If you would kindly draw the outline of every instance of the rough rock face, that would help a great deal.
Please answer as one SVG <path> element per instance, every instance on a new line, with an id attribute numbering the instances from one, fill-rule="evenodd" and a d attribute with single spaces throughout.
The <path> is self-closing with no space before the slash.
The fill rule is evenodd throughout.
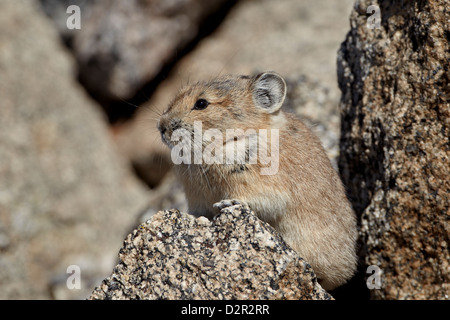
<path id="1" fill-rule="evenodd" d="M 341 154 L 339 166 L 356 210 L 361 217 L 361 234 L 366 265 L 378 265 L 382 271 L 382 289 L 372 291 L 372 297 L 388 299 L 448 299 L 450 294 L 449 238 L 450 230 L 449 216 L 450 172 L 449 123 L 450 117 L 449 94 L 450 61 L 449 42 L 449 7 L 447 1 L 372 1 L 357 1 L 351 16 L 351 29 L 339 52 L 338 59 L 339 84 L 342 91 L 342 103 Z M 366 25 L 371 14 L 365 14 L 369 4 L 380 7 L 381 21 L 380 28 L 371 29 Z"/>
<path id="2" fill-rule="evenodd" d="M 312 268 L 291 249 L 284 242 L 274 229 L 260 220 L 246 207 L 238 205 L 226 208 L 211 221 L 203 217 L 198 218 L 175 210 L 157 212 L 148 222 L 142 224 L 127 237 L 119 254 L 120 261 L 112 273 L 100 286 L 95 289 L 90 299 L 333 299 L 318 283 Z"/>
<path id="3" fill-rule="evenodd" d="M 0 252 L 0 299 L 84 298 L 91 293 L 97 278 L 103 279 L 115 264 L 114 257 L 126 233 L 126 227 L 131 226 L 135 218 L 132 213 L 136 214 L 147 204 L 146 189 L 137 181 L 117 154 L 104 119 L 97 106 L 74 79 L 74 64 L 70 56 L 60 44 L 60 39 L 50 23 L 40 11 L 35 1 L 26 0 L 16 1 L 0 1 Z M 69 290 L 66 285 L 67 267 L 75 264 L 81 268 L 81 290 Z"/>
<path id="4" fill-rule="evenodd" d="M 207 16 L 215 12 L 229 0 L 177 0 L 173 1 L 161 0 L 137 0 L 119 1 L 105 0 L 93 1 L 41 0 L 46 11 L 55 21 L 60 31 L 70 42 L 77 60 L 80 66 L 80 77 L 86 87 L 98 97 L 111 100 L 131 98 L 141 87 L 156 76 L 166 64 L 176 57 L 177 52 L 182 49 L 200 33 L 200 26 Z M 73 4 L 78 4 L 81 10 L 81 30 L 68 31 L 66 25 L 68 15 L 66 11 L 67 7 Z"/>

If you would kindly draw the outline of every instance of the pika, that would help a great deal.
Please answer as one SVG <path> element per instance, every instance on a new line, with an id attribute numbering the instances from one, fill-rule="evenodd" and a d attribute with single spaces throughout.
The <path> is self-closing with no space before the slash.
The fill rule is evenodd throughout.
<path id="1" fill-rule="evenodd" d="M 273 72 L 266 72 L 253 76 L 225 76 L 187 86 L 180 91 L 160 117 L 158 127 L 163 140 L 172 150 L 177 144 L 170 138 L 179 129 L 194 135 L 196 124 L 202 124 L 202 130 L 212 129 L 224 135 L 230 129 L 241 129 L 245 132 L 256 132 L 264 130 L 277 133 L 278 139 L 267 148 L 278 153 L 276 172 L 272 174 L 262 174 L 263 161 L 232 163 L 191 162 L 175 165 L 175 173 L 184 186 L 190 214 L 211 218 L 218 213 L 217 209 L 240 203 L 248 205 L 260 219 L 267 222 L 278 231 L 286 242 L 290 246 L 311 265 L 324 289 L 331 290 L 343 284 L 353 276 L 357 266 L 356 249 L 356 217 L 346 196 L 344 187 L 337 173 L 332 166 L 319 140 L 302 121 L 292 114 L 281 109 L 286 95 L 286 83 L 281 76 Z M 226 146 L 239 140 L 250 140 L 248 135 L 215 141 L 217 146 Z M 204 148 L 210 142 L 203 139 L 199 145 Z M 193 138 L 189 141 L 197 146 Z M 246 160 L 250 154 L 246 149 Z M 270 147 L 277 145 L 275 151 Z"/>

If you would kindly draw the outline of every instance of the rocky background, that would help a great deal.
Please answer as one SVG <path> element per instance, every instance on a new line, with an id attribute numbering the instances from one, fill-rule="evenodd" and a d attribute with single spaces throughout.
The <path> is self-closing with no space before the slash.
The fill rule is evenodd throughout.
<path id="1" fill-rule="evenodd" d="M 373 264 L 382 270 L 382 287 L 378 290 L 372 290 L 371 297 L 381 299 L 450 299 L 450 256 L 449 252 L 450 218 L 449 202 L 450 188 L 450 44 L 450 8 L 447 1 L 423 1 L 397 2 L 381 1 L 359 1 L 355 5 L 350 18 L 352 27 L 339 51 L 338 58 L 339 85 L 342 91 L 341 106 L 343 113 L 342 117 L 339 167 L 360 221 L 362 269 Z M 381 20 L 378 28 L 367 28 L 366 8 L 370 5 L 376 5 L 381 11 Z"/>
<path id="2" fill-rule="evenodd" d="M 220 0 L 122 0 L 2 0 L 0 8 L 0 299 L 79 299 L 90 298 L 151 297 L 181 298 L 238 297 L 328 299 L 332 296 L 320 289 L 308 264 L 285 246 L 272 229 L 256 220 L 251 212 L 225 212 L 213 225 L 176 211 L 159 211 L 174 208 L 187 212 L 183 191 L 171 174 L 167 149 L 161 144 L 155 127 L 157 116 L 182 84 L 226 73 L 250 74 L 271 69 L 287 78 L 288 95 L 285 107 L 301 116 L 321 139 L 335 167 L 339 168 L 360 221 L 360 273 L 347 285 L 332 293 L 336 299 L 376 298 L 381 299 L 449 299 L 449 236 L 449 146 L 448 142 L 449 14 L 444 0 L 397 3 L 392 1 Z M 256 289 L 256 285 L 239 286 L 256 266 L 229 266 L 236 283 L 205 281 L 218 275 L 211 267 L 222 262 L 199 257 L 226 248 L 233 258 L 237 247 L 246 248 L 249 242 L 259 244 L 238 253 L 263 262 L 281 258 L 286 262 L 274 268 L 269 281 Z M 148 258 L 149 252 L 174 266 L 172 252 L 185 270 L 202 269 L 206 278 L 199 279 L 186 272 L 181 277 L 160 271 Z M 211 246 L 209 252 L 195 251 L 196 259 L 184 264 L 184 258 L 197 243 L 217 243 L 216 235 L 228 234 L 220 247 Z M 370 291 L 365 284 L 369 264 L 381 267 L 382 288 Z M 66 8 L 73 3 L 81 8 L 81 30 L 68 30 Z M 81 267 L 81 290 L 69 290 L 66 284 L 70 264 Z M 373 4 L 381 8 L 380 28 L 369 29 L 367 7 Z M 146 290 L 149 281 L 158 281 L 157 273 L 166 280 L 151 283 L 159 292 Z M 258 231 L 251 237 L 237 237 L 250 228 Z M 187 283 L 199 282 L 197 296 Z M 189 242 L 171 242 L 175 233 Z M 180 284 L 167 291 L 167 279 Z M 241 227 L 235 230 L 229 226 L 230 219 Z M 290 284 L 296 283 L 304 289 L 297 292 Z M 267 274 L 263 263 L 256 273 Z M 231 278 L 224 272 L 219 279 Z M 114 279 L 121 276 L 121 287 Z M 153 216 L 154 223 L 144 222 Z"/>

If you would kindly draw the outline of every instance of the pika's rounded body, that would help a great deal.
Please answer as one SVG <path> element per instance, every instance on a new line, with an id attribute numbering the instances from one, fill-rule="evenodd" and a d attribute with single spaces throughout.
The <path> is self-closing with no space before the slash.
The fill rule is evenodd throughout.
<path id="1" fill-rule="evenodd" d="M 203 132 L 212 129 L 223 134 L 224 140 L 200 140 L 201 149 L 215 141 L 218 148 L 246 140 L 246 161 L 238 163 L 228 162 L 224 150 L 223 163 L 210 163 L 205 155 L 200 162 L 182 163 L 175 166 L 175 170 L 184 187 L 190 213 L 198 216 L 202 215 L 211 218 L 219 212 L 212 205 L 226 199 L 236 199 L 247 204 L 259 218 L 274 227 L 291 247 L 312 266 L 322 286 L 329 291 L 341 285 L 353 276 L 357 263 L 355 246 L 357 236 L 355 215 L 347 198 L 341 180 L 331 164 L 318 138 L 296 116 L 280 110 L 286 94 L 286 82 L 277 73 L 267 72 L 254 77 L 242 76 L 225 76 L 206 82 L 200 82 L 182 89 L 157 122 L 163 139 L 172 149 L 177 145 L 170 139 L 176 130 L 181 129 L 193 134 L 196 130 L 195 125 L 200 124 Z M 257 161 L 249 161 L 249 136 L 267 133 L 266 147 L 257 144 Z M 270 164 L 258 158 L 260 149 L 272 157 L 272 172 L 264 172 Z M 227 130 L 241 130 L 248 135 L 242 136 L 236 135 L 233 139 L 227 140 Z M 192 139 L 192 146 L 200 144 Z"/>

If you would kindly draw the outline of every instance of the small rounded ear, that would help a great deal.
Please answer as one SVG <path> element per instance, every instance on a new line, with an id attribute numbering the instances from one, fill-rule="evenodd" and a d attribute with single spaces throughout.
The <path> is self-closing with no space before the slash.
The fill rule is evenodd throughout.
<path id="1" fill-rule="evenodd" d="M 252 88 L 253 100 L 256 106 L 270 113 L 272 113 L 280 109 L 284 101 L 286 94 L 286 84 L 284 80 L 281 76 L 276 73 L 272 72 L 265 72 L 256 76 L 254 79 Z"/>

